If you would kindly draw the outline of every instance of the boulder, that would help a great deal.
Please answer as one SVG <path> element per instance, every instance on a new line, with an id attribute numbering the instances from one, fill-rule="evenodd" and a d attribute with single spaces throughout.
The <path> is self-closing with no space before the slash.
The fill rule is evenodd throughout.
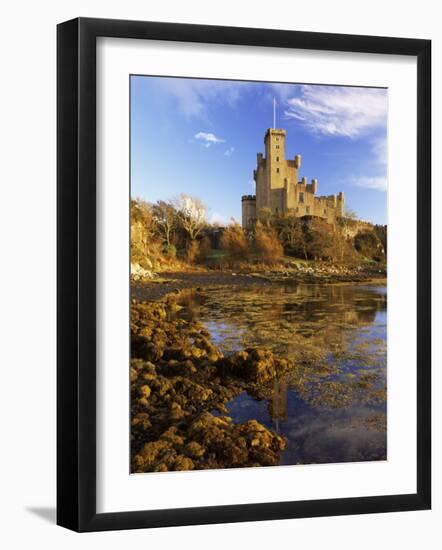
<path id="1" fill-rule="evenodd" d="M 259 384 L 265 384 L 272 380 L 290 367 L 288 361 L 276 358 L 270 350 L 258 348 L 250 348 L 234 353 L 228 357 L 220 360 L 218 364 L 222 374 L 229 374 L 242 379 L 248 382 Z"/>
<path id="2" fill-rule="evenodd" d="M 144 268 L 138 263 L 131 263 L 131 276 L 133 280 L 137 280 L 152 279 L 155 275 L 150 271 Z"/>

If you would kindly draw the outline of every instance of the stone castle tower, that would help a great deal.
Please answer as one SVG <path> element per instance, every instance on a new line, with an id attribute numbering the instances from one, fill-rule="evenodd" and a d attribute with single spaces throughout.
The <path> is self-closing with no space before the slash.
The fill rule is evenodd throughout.
<path id="1" fill-rule="evenodd" d="M 262 208 L 269 208 L 273 213 L 289 211 L 298 217 L 307 216 L 317 216 L 325 219 L 333 225 L 337 217 L 343 217 L 344 195 L 341 191 L 338 195 L 316 196 L 318 184 L 315 178 L 309 184 L 304 176 L 300 181 L 298 174 L 301 164 L 301 156 L 297 155 L 292 159 L 286 159 L 285 152 L 285 143 L 286 131 L 282 129 L 268 129 L 264 137 L 265 149 L 265 159 L 261 153 L 257 153 L 257 167 L 253 173 L 256 186 L 256 195 L 248 195 L 242 196 L 242 222 L 243 228 L 251 228 L 255 222 L 259 213 Z"/>

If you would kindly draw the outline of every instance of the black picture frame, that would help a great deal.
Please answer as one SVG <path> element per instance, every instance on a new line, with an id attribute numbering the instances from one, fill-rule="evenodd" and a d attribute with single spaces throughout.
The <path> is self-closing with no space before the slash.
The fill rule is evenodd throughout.
<path id="1" fill-rule="evenodd" d="M 279 519 L 419 510 L 429 509 L 431 505 L 431 335 L 431 283 L 430 234 L 431 220 L 431 40 L 349 35 L 149 22 L 79 18 L 59 24 L 57 30 L 57 120 L 58 239 L 57 244 L 57 321 L 58 325 L 57 348 L 57 524 L 79 532 Z M 96 251 L 96 37 L 108 37 L 270 47 L 412 56 L 417 58 L 417 220 L 417 450 L 417 493 L 367 497 L 217 506 L 110 513 L 96 513 Z"/>

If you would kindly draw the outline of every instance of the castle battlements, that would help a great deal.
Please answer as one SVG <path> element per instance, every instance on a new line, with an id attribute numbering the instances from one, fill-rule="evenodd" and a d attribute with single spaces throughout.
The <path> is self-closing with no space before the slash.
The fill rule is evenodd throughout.
<path id="1" fill-rule="evenodd" d="M 275 213 L 289 211 L 298 217 L 309 215 L 323 218 L 333 225 L 337 218 L 343 216 L 343 212 L 345 200 L 342 191 L 335 195 L 321 196 L 316 196 L 318 189 L 318 182 L 315 178 L 309 183 L 305 175 L 299 180 L 299 171 L 301 167 L 301 155 L 296 155 L 291 159 L 286 159 L 285 148 L 286 129 L 269 128 L 266 132 L 264 139 L 265 149 L 265 156 L 261 153 L 257 153 L 257 165 L 253 175 L 256 185 L 256 195 L 242 195 L 242 223 L 244 228 L 250 228 L 255 222 L 261 209 L 266 208 Z"/>

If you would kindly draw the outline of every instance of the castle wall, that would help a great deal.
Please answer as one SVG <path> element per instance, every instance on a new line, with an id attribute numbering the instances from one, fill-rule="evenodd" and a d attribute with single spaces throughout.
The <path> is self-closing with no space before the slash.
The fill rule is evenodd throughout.
<path id="1" fill-rule="evenodd" d="M 358 233 L 365 232 L 370 232 L 374 230 L 373 224 L 369 222 L 360 220 L 353 220 L 345 219 L 342 225 L 342 231 L 343 235 L 347 238 L 354 238 Z"/>
<path id="2" fill-rule="evenodd" d="M 242 196 L 242 227 L 245 229 L 250 229 L 256 221 L 256 197 L 252 195 Z"/>
<path id="3" fill-rule="evenodd" d="M 257 169 L 253 172 L 256 185 L 256 199 L 253 204 L 243 202 L 243 227 L 249 226 L 249 220 L 258 216 L 261 209 L 269 207 L 274 213 L 291 211 L 295 216 L 313 215 L 326 219 L 329 223 L 334 224 L 337 218 L 343 216 L 344 202 L 345 202 L 343 193 L 327 196 L 316 196 L 318 185 L 315 178 L 309 184 L 304 176 L 299 182 L 298 175 L 301 164 L 301 158 L 298 154 L 293 159 L 286 159 L 285 152 L 285 143 L 286 131 L 282 129 L 268 129 L 264 138 L 265 148 L 265 159 L 260 152 L 257 156 Z"/>

